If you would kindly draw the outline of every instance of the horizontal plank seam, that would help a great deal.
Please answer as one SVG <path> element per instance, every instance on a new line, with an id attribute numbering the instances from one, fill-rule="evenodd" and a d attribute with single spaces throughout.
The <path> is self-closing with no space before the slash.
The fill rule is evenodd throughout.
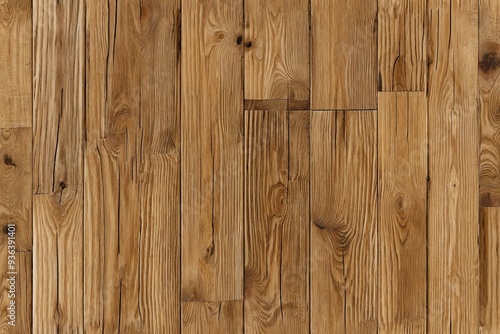
<path id="1" fill-rule="evenodd" d="M 228 300 L 188 300 L 190 301 L 181 300 L 182 303 L 223 303 L 238 302 L 242 302 L 245 300 L 243 299 L 232 299 Z"/>

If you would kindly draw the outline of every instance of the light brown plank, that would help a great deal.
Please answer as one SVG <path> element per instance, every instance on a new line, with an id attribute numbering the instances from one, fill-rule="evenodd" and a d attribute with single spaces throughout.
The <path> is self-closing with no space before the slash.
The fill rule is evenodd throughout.
<path id="1" fill-rule="evenodd" d="M 311 290 L 311 331 L 317 333 L 355 333 L 376 332 L 377 326 L 377 170 L 376 134 L 377 132 L 376 111 L 354 112 L 311 112 Z"/>
<path id="2" fill-rule="evenodd" d="M 426 91 L 427 72 L 426 27 L 427 22 L 426 13 L 426 0 L 405 0 L 401 1 L 381 0 L 378 3 L 378 37 L 379 91 Z"/>
<path id="3" fill-rule="evenodd" d="M 0 3 L 0 79 L 0 123 L 0 128 L 29 127 L 32 125 L 32 104 L 33 100 L 32 93 L 32 42 L 33 38 L 32 31 L 32 0 L 5 0 Z"/>
<path id="4" fill-rule="evenodd" d="M 484 334 L 489 333 L 498 333 L 500 330 L 500 286 L 498 278 L 500 274 L 500 255 L 498 251 L 500 247 L 500 227 L 497 225 L 500 220 L 500 208 L 482 208 L 480 215 L 480 280 L 479 284 L 480 288 L 480 323 L 479 332 Z"/>
<path id="5" fill-rule="evenodd" d="M 33 332 L 37 333 L 74 332 L 83 332 L 83 232 L 82 191 L 75 188 L 68 187 L 51 194 L 35 195 L 33 202 L 34 207 L 33 220 L 34 231 L 33 260 Z"/>
<path id="6" fill-rule="evenodd" d="M 267 111 L 245 111 L 246 158 L 245 189 L 245 300 L 244 309 L 245 333 L 278 333 L 307 332 L 309 328 L 308 267 L 309 245 L 309 119 L 308 112 L 288 112 L 284 110 L 271 110 Z"/>
<path id="7" fill-rule="evenodd" d="M 479 47 L 479 80 L 481 119 L 480 173 L 480 198 L 482 206 L 500 206 L 500 140 L 498 136 L 498 132 L 500 128 L 500 120 L 499 116 L 500 104 L 500 82 L 498 79 L 500 72 L 500 2 L 493 0 L 482 0 L 480 8 Z"/>
<path id="8" fill-rule="evenodd" d="M 31 128 L 18 128 L 16 129 L 0 129 L 0 220 L 0 227 L 3 228 L 8 224 L 15 224 L 16 230 L 16 250 L 24 251 L 32 249 L 32 132 Z"/>
<path id="9" fill-rule="evenodd" d="M 315 110 L 330 109 L 376 109 L 377 103 L 377 5 L 376 1 L 353 0 L 349 1 L 339 0 L 311 0 L 311 9 L 312 58 L 311 75 L 311 108 Z"/>
<path id="10" fill-rule="evenodd" d="M 243 333 L 243 301 L 227 301 L 225 302 L 182 302 L 182 333 L 205 333 L 209 334 L 230 333 Z"/>
<path id="11" fill-rule="evenodd" d="M 477 87 L 478 65 L 472 60 L 478 57 L 478 3 L 474 0 L 428 0 L 429 36 L 428 118 L 429 130 L 429 169 L 430 183 L 428 204 L 428 331 L 434 333 L 452 332 L 457 333 L 470 333 L 478 331 L 478 296 L 479 252 L 478 243 L 479 233 L 478 158 L 479 136 L 478 130 Z"/>
<path id="12" fill-rule="evenodd" d="M 33 265 L 32 256 L 33 258 L 32 252 L 17 252 L 16 265 L 18 269 L 18 273 L 16 285 L 16 330 L 11 332 L 22 334 L 32 332 L 32 294 L 33 276 L 32 271 Z"/>
<path id="13" fill-rule="evenodd" d="M 378 128 L 378 190 L 379 212 L 378 227 L 379 239 L 379 302 L 379 333 L 426 333 L 427 252 L 426 254 L 427 239 L 427 110 L 425 93 L 379 93 Z"/>
<path id="14" fill-rule="evenodd" d="M 60 2 L 48 0 L 34 1 L 33 11 L 34 73 L 33 84 L 34 94 L 33 109 L 34 114 L 33 183 L 34 191 L 39 194 L 49 194 L 60 190 L 62 184 L 75 187 L 81 184 L 83 175 L 82 166 L 82 141 L 83 137 L 85 57 L 84 1 L 72 1 Z"/>
<path id="15" fill-rule="evenodd" d="M 245 48 L 245 99 L 287 99 L 304 100 L 309 98 L 309 0 L 288 1 L 284 0 L 271 0 L 267 1 L 253 0 L 244 0 L 245 10 L 245 36 L 243 41 Z"/>
<path id="16" fill-rule="evenodd" d="M 243 295 L 243 130 L 242 47 L 235 42 L 242 33 L 242 1 L 209 0 L 205 1 L 184 1 L 182 11 L 182 135 L 181 207 L 182 283 L 182 301 L 208 301 L 241 300 Z"/>

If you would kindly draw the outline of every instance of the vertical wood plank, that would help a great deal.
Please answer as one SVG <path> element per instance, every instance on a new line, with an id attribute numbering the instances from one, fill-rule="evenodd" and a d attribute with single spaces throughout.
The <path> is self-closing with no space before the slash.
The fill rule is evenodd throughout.
<path id="1" fill-rule="evenodd" d="M 433 333 L 452 332 L 478 332 L 478 295 L 479 254 L 478 241 L 479 236 L 478 151 L 479 144 L 477 98 L 477 89 L 478 65 L 470 59 L 477 59 L 478 51 L 478 3 L 474 0 L 428 0 L 429 34 L 429 64 L 428 99 L 429 131 L 429 171 L 430 183 L 428 204 L 428 331 Z"/>
<path id="2" fill-rule="evenodd" d="M 377 131 L 376 112 L 372 111 L 357 112 L 319 112 L 311 113 L 311 296 L 311 332 L 321 333 L 325 332 L 350 333 L 377 332 L 377 324 L 377 168 L 376 135 Z"/>
<path id="3" fill-rule="evenodd" d="M 309 1 L 305 0 L 288 1 L 282 0 L 261 1 L 257 0 L 248 0 L 244 1 L 245 9 L 245 37 L 243 41 L 245 48 L 245 99 L 286 99 L 309 100 Z"/>
<path id="4" fill-rule="evenodd" d="M 426 91 L 427 72 L 426 31 L 426 0 L 405 0 L 401 1 L 381 0 L 378 3 L 378 42 L 379 90 L 384 91 Z"/>
<path id="5" fill-rule="evenodd" d="M 350 1 L 338 0 L 311 0 L 312 63 L 311 72 L 311 108 L 316 110 L 329 109 L 376 109 L 377 99 L 377 1 L 354 0 Z"/>
<path id="6" fill-rule="evenodd" d="M 16 330 L 12 332 L 21 334 L 26 333 L 32 333 L 32 293 L 33 277 L 32 273 L 33 263 L 32 259 L 33 255 L 32 252 L 26 252 L 16 252 L 17 258 L 16 264 L 18 269 L 18 280 L 16 283 L 16 302 L 17 306 L 16 311 Z"/>
<path id="7" fill-rule="evenodd" d="M 182 323 L 183 333 L 205 333 L 209 334 L 230 333 L 243 333 L 243 301 L 228 301 L 226 302 L 182 302 Z"/>
<path id="8" fill-rule="evenodd" d="M 482 0 L 480 5 L 479 48 L 479 80 L 481 119 L 480 173 L 480 198 L 482 206 L 500 206 L 500 140 L 498 136 L 498 132 L 500 128 L 500 120 L 498 112 L 500 109 L 500 81 L 497 80 L 500 72 L 500 2 L 492 0 Z"/>
<path id="9" fill-rule="evenodd" d="M 500 274 L 500 257 L 498 251 L 500 247 L 500 230 L 498 223 L 500 220 L 500 208 L 482 208 L 480 216 L 480 322 L 479 333 L 496 333 L 500 331 L 500 287 L 498 278 Z"/>
<path id="10" fill-rule="evenodd" d="M 245 331 L 251 333 L 307 332 L 309 328 L 308 272 L 309 202 L 308 180 L 309 176 L 309 135 L 308 112 L 288 112 L 284 110 L 245 111 L 246 160 L 245 189 L 245 296 L 244 311 Z"/>
<path id="11" fill-rule="evenodd" d="M 237 37 L 242 35 L 242 1 L 229 2 L 219 0 L 199 1 L 183 1 L 182 16 L 182 124 L 181 135 L 182 141 L 181 202 L 182 288 L 182 301 L 210 301 L 241 300 L 243 295 L 243 136 L 242 47 L 237 44 Z"/>
<path id="12" fill-rule="evenodd" d="M 378 128 L 378 186 L 379 218 L 378 222 L 379 244 L 379 333 L 426 333 L 426 324 L 427 256 L 426 251 L 427 242 L 427 110 L 425 93 L 388 93 L 379 93 Z"/>
<path id="13" fill-rule="evenodd" d="M 32 31 L 32 0 L 5 0 L 0 3 L 0 79 L 0 123 L 0 128 L 29 127 L 32 125 L 32 43 L 33 38 Z"/>

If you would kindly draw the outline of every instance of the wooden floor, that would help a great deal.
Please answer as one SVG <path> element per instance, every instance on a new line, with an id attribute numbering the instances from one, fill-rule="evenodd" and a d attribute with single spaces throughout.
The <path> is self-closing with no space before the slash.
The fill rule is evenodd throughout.
<path id="1" fill-rule="evenodd" d="M 500 0 L 0 0 L 0 229 L 0 333 L 437 333 L 500 333 Z"/>

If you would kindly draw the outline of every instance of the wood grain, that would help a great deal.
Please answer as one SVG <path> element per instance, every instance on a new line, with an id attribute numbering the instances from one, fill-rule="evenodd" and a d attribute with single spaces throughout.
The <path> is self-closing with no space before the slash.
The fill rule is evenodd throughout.
<path id="1" fill-rule="evenodd" d="M 500 82 L 498 79 L 500 72 L 500 2 L 492 0 L 482 0 L 479 15 L 479 71 L 480 109 L 481 119 L 480 174 L 480 198 L 482 206 L 500 206 L 500 141 L 499 137 L 500 121 Z"/>
<path id="2" fill-rule="evenodd" d="M 427 255 L 425 251 L 427 244 L 427 110 L 425 93 L 385 93 L 379 93 L 378 128 L 378 192 L 379 214 L 378 220 L 379 260 L 379 333 L 426 333 Z"/>
<path id="3" fill-rule="evenodd" d="M 479 283 L 480 291 L 480 314 L 479 333 L 497 333 L 500 329 L 500 287 L 498 277 L 500 274 L 500 258 L 498 250 L 500 246 L 500 230 L 498 224 L 500 220 L 500 208 L 482 208 L 480 214 L 480 279 Z"/>
<path id="4" fill-rule="evenodd" d="M 304 100 L 309 98 L 309 1 L 305 0 L 288 1 L 284 0 L 271 0 L 267 1 L 255 0 L 244 0 L 245 10 L 245 34 L 243 43 L 245 47 L 245 99 L 281 99 Z"/>
<path id="5" fill-rule="evenodd" d="M 16 333 L 23 334 L 32 332 L 32 303 L 33 295 L 32 297 L 33 275 L 32 271 L 33 265 L 33 256 L 32 252 L 17 252 L 16 262 L 18 270 L 18 282 L 16 282 L 16 302 L 17 306 L 16 315 L 16 329 L 11 333 Z"/>
<path id="6" fill-rule="evenodd" d="M 230 2 L 219 0 L 203 1 L 184 1 L 182 12 L 182 101 L 181 154 L 182 158 L 181 179 L 181 191 L 182 301 L 210 301 L 241 300 L 243 295 L 243 138 L 242 45 L 237 45 L 237 37 L 242 35 L 242 1 Z"/>
<path id="7" fill-rule="evenodd" d="M 0 123 L 0 128 L 29 127 L 32 125 L 32 106 L 33 102 L 32 89 L 32 46 L 33 42 L 32 27 L 33 9 L 31 0 L 5 0 L 0 3 L 0 79 Z"/>
<path id="8" fill-rule="evenodd" d="M 311 280 L 311 331 L 318 333 L 353 333 L 376 332 L 377 328 L 377 220 L 377 163 L 376 140 L 377 129 L 376 112 L 340 112 L 311 112 Z"/>
<path id="9" fill-rule="evenodd" d="M 426 91 L 427 70 L 426 29 L 427 31 L 426 0 L 405 0 L 401 1 L 381 0 L 378 3 L 378 40 L 379 90 L 384 91 Z"/>
<path id="10" fill-rule="evenodd" d="M 243 333 L 243 301 L 228 301 L 224 302 L 182 302 L 182 333 L 205 333 L 209 334 L 230 333 Z"/>
<path id="11" fill-rule="evenodd" d="M 315 110 L 346 109 L 376 109 L 377 103 L 377 1 L 354 0 L 350 1 L 338 0 L 311 0 L 311 36 L 312 40 L 311 93 L 311 108 Z"/>
<path id="12" fill-rule="evenodd" d="M 429 77 L 428 81 L 429 167 L 430 186 L 428 200 L 428 331 L 434 333 L 451 332 L 455 333 L 478 332 L 478 295 L 479 253 L 478 240 L 479 236 L 478 219 L 479 206 L 478 181 L 478 164 L 479 128 L 477 104 L 478 80 L 478 65 L 470 59 L 477 59 L 478 51 L 478 3 L 474 0 L 459 1 L 455 0 L 429 0 L 427 13 L 429 20 Z"/>
<path id="13" fill-rule="evenodd" d="M 298 112 L 290 113 L 285 110 L 253 111 L 245 111 L 245 164 L 246 168 L 245 181 L 245 299 L 244 310 L 245 332 L 254 333 L 274 333 L 307 332 L 309 328 L 308 267 L 309 245 L 308 246 L 309 230 L 309 112 Z"/>

